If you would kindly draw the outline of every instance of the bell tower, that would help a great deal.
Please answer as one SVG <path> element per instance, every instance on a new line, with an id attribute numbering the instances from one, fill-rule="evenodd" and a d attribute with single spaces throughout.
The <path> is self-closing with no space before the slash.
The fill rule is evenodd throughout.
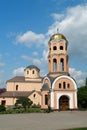
<path id="1" fill-rule="evenodd" d="M 55 77 L 63 74 L 64 75 L 69 75 L 68 70 L 69 72 L 68 65 L 68 52 L 67 50 L 68 42 L 64 35 L 58 33 L 53 35 L 52 35 L 48 43 L 49 48 L 48 57 L 48 67 L 49 75 Z"/>

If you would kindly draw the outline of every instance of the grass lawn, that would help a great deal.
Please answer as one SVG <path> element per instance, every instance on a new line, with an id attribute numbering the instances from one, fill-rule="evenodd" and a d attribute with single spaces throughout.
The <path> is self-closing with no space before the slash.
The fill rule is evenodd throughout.
<path id="1" fill-rule="evenodd" d="M 87 128 L 71 128 L 73 129 L 68 129 L 71 130 L 87 130 Z"/>

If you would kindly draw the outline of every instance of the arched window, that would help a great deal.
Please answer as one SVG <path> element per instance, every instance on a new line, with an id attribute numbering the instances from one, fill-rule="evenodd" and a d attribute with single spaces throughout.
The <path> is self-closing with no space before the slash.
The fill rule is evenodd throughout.
<path id="1" fill-rule="evenodd" d="M 55 59 L 53 59 L 53 71 L 56 72 L 57 70 L 57 60 Z"/>
<path id="2" fill-rule="evenodd" d="M 60 63 L 60 70 L 63 71 L 64 71 L 64 60 L 65 59 L 61 58 Z"/>
<path id="3" fill-rule="evenodd" d="M 57 50 L 57 47 L 55 46 L 54 45 L 53 50 Z"/>
<path id="4" fill-rule="evenodd" d="M 29 71 L 27 71 L 27 74 L 29 74 Z"/>
<path id="5" fill-rule="evenodd" d="M 61 83 L 59 83 L 59 88 L 61 88 Z"/>
<path id="6" fill-rule="evenodd" d="M 68 82 L 67 86 L 68 90 L 70 88 L 70 84 Z"/>
<path id="7" fill-rule="evenodd" d="M 60 50 L 63 50 L 63 46 L 60 46 Z"/>
<path id="8" fill-rule="evenodd" d="M 16 85 L 16 92 L 18 89 L 18 85 Z"/>
<path id="9" fill-rule="evenodd" d="M 36 94 L 34 94 L 33 96 L 35 99 L 36 95 Z"/>
<path id="10" fill-rule="evenodd" d="M 45 95 L 45 105 L 48 105 L 48 95 Z"/>
<path id="11" fill-rule="evenodd" d="M 66 82 L 63 82 L 63 89 L 67 88 L 66 87 Z"/>
<path id="12" fill-rule="evenodd" d="M 33 74 L 36 72 L 33 70 L 32 73 Z"/>

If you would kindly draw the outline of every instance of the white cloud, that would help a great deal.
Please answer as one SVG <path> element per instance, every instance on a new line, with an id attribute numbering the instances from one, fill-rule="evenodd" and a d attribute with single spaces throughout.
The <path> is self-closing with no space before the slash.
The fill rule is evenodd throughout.
<path id="1" fill-rule="evenodd" d="M 39 66 L 42 64 L 41 59 L 33 59 L 32 61 L 34 65 Z"/>
<path id="2" fill-rule="evenodd" d="M 44 50 L 43 51 L 43 58 L 42 56 L 43 60 L 47 61 L 48 53 L 48 51 Z"/>
<path id="3" fill-rule="evenodd" d="M 32 58 L 26 55 L 22 55 L 21 58 L 25 60 L 30 61 Z"/>
<path id="4" fill-rule="evenodd" d="M 55 20 L 61 20 L 63 18 L 64 14 L 60 14 L 52 13 L 51 15 L 54 19 Z"/>
<path id="5" fill-rule="evenodd" d="M 29 46 L 33 44 L 37 44 L 37 46 L 41 46 L 39 45 L 43 44 L 44 39 L 44 35 L 42 34 L 35 34 L 37 33 L 30 31 L 28 31 L 22 34 L 17 36 L 17 43 L 19 44 L 23 44 L 27 46 Z"/>
<path id="6" fill-rule="evenodd" d="M 77 70 L 74 68 L 69 68 L 70 75 L 75 79 L 78 85 L 79 86 L 84 85 L 85 81 L 85 77 L 87 76 L 87 72 L 83 72 L 79 70 Z"/>
<path id="7" fill-rule="evenodd" d="M 5 70 L 0 70 L 0 79 L 2 79 L 4 71 Z"/>
<path id="8" fill-rule="evenodd" d="M 4 70 L 0 70 L 0 88 L 5 87 L 5 81 L 4 83 L 3 78 Z"/>
<path id="9" fill-rule="evenodd" d="M 35 56 L 38 56 L 38 52 L 34 51 L 36 52 L 33 52 L 34 57 Z"/>
<path id="10" fill-rule="evenodd" d="M 13 71 L 13 75 L 23 75 L 24 73 L 24 67 L 19 67 L 21 68 L 18 68 Z"/>
<path id="11" fill-rule="evenodd" d="M 67 9 L 66 14 L 65 12 L 63 19 L 62 17 L 61 21 L 56 18 L 54 23 L 50 26 L 48 31 L 47 34 L 47 35 L 51 35 L 57 32 L 57 28 L 59 28 L 60 31 L 59 32 L 64 34 L 68 40 L 70 45 L 69 44 L 69 49 L 70 53 L 74 56 L 77 54 L 81 56 L 82 57 L 86 58 L 87 57 L 87 52 L 86 47 L 87 49 L 87 43 L 86 45 L 87 41 L 87 8 L 86 4 L 85 6 L 80 6 L 80 5 L 75 7 L 69 8 Z M 55 14 L 55 16 L 59 15 L 60 14 Z M 86 54 L 86 57 L 85 56 Z"/>

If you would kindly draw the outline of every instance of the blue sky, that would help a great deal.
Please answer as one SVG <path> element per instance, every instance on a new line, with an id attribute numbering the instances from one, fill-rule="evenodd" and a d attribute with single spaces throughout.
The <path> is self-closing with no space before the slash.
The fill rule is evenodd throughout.
<path id="1" fill-rule="evenodd" d="M 47 57 L 48 41 L 51 35 L 57 32 L 57 28 L 59 28 L 59 32 L 65 35 L 65 36 L 69 42 L 68 50 L 69 54 L 69 68 L 71 76 L 72 76 L 76 79 L 78 86 L 84 84 L 84 81 L 87 76 L 87 0 L 32 0 L 0 0 L 0 88 L 5 87 L 5 82 L 9 79 L 17 75 L 23 75 L 23 69 L 29 65 L 34 64 L 41 69 L 41 75 L 45 75 L 47 72 L 48 67 L 47 64 Z"/>

